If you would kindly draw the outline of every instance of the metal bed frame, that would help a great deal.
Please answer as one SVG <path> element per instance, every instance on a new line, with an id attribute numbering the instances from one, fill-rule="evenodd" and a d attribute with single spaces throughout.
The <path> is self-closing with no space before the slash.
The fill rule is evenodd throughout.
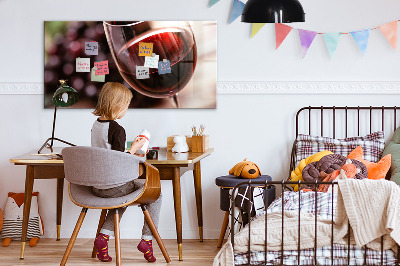
<path id="1" fill-rule="evenodd" d="M 311 135 L 312 128 L 311 123 L 311 114 L 313 110 L 319 111 L 320 119 L 320 136 L 324 136 L 324 110 L 330 110 L 332 120 L 333 138 L 336 138 L 336 120 L 336 112 L 344 112 L 344 121 L 340 122 L 344 123 L 345 137 L 348 137 L 349 113 L 356 112 L 357 118 L 357 136 L 360 136 L 360 113 L 369 112 L 369 130 L 372 134 L 373 116 L 376 112 L 381 112 L 381 130 L 385 131 L 385 114 L 388 111 L 393 112 L 393 130 L 396 130 L 397 120 L 397 112 L 400 108 L 396 107 L 371 107 L 373 106 L 365 107 L 338 107 L 334 106 L 330 107 L 302 107 L 296 114 L 296 139 L 299 134 L 299 122 L 301 113 L 308 110 L 308 134 Z M 338 183 L 336 181 L 328 182 L 323 182 L 317 181 L 313 182 L 295 181 L 253 181 L 251 180 L 243 182 L 235 186 L 232 192 L 233 196 L 239 187 L 246 186 L 256 186 L 264 189 L 266 197 L 268 199 L 268 187 L 272 185 L 281 186 L 282 190 L 282 195 L 287 190 L 291 190 L 288 185 L 295 184 L 300 186 L 302 184 L 311 185 L 315 185 L 314 191 L 317 192 L 318 185 L 328 184 L 332 185 L 332 191 Z M 267 263 L 267 234 L 268 230 L 267 207 L 267 201 L 265 201 L 265 238 L 264 261 L 258 265 L 272 265 Z M 234 249 L 234 219 L 235 215 L 234 200 L 232 196 L 231 205 L 231 224 L 230 241 Z M 331 245 L 331 256 L 332 266 L 334 261 L 333 238 L 333 230 L 334 218 L 333 214 L 334 208 L 334 193 L 332 193 L 332 217 L 331 226 L 332 230 Z M 318 265 L 316 253 L 317 243 L 317 215 L 315 215 L 315 231 L 313 264 L 307 265 Z M 248 222 L 249 232 L 249 241 L 247 247 L 247 265 L 251 265 L 251 251 L 250 247 L 251 239 L 251 218 Z M 282 215 L 282 224 L 280 258 L 280 265 L 283 265 L 284 237 L 284 219 Z M 296 167 L 295 162 L 296 155 L 295 152 L 296 140 L 293 145 L 291 156 L 289 176 L 291 171 Z M 347 238 L 347 265 L 350 265 L 350 226 L 349 224 Z M 301 239 L 299 230 L 298 236 L 297 265 L 305 265 L 300 263 L 300 256 L 301 252 L 300 245 Z M 383 256 L 383 235 L 381 238 L 381 250 L 380 265 L 384 265 Z M 400 265 L 400 246 L 397 245 L 398 251 L 395 265 Z M 367 261 L 366 246 L 363 246 L 364 252 L 364 261 L 363 265 L 367 265 Z M 315 192 L 315 213 L 317 213 L 317 202 L 319 201 Z M 300 203 L 298 212 L 299 216 L 298 225 L 300 228 Z M 284 212 L 284 197 L 282 197 L 282 212 Z M 301 193 L 299 189 L 299 202 L 301 202 Z M 252 198 L 252 191 L 250 188 L 250 198 Z"/>

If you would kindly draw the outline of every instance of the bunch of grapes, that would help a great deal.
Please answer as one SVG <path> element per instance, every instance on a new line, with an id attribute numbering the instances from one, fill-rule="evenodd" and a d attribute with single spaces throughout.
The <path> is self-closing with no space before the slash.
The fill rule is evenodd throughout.
<path id="1" fill-rule="evenodd" d="M 66 83 L 78 91 L 80 98 L 78 102 L 72 108 L 95 108 L 98 95 L 104 83 L 91 81 L 91 72 L 76 72 L 76 58 L 90 58 L 90 69 L 94 66 L 94 62 L 99 61 L 108 60 L 109 68 L 109 74 L 105 76 L 106 81 L 119 82 L 123 84 L 129 88 L 130 87 L 123 79 L 119 73 L 110 52 L 104 30 L 102 21 L 92 21 L 88 22 L 78 21 L 71 22 L 59 21 L 49 21 L 45 23 L 45 56 L 44 79 L 44 91 L 45 97 L 44 102 L 45 108 L 53 108 L 52 98 L 54 93 L 59 86 L 59 80 L 64 79 L 68 80 Z M 144 96 L 131 89 L 134 95 L 134 99 L 129 107 L 151 107 L 159 104 L 160 100 Z M 98 44 L 98 55 L 85 55 L 85 42 L 96 41 Z"/>

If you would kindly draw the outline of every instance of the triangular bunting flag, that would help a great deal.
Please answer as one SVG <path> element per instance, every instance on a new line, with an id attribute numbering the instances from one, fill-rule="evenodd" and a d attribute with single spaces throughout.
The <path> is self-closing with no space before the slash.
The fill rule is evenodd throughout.
<path id="1" fill-rule="evenodd" d="M 304 58 L 307 52 L 315 37 L 317 33 L 318 32 L 309 31 L 300 29 L 298 30 L 299 32 L 300 40 L 302 48 L 302 58 Z"/>
<path id="2" fill-rule="evenodd" d="M 363 55 L 365 54 L 368 44 L 369 37 L 370 33 L 370 29 L 365 29 L 367 30 L 357 31 L 351 32 L 352 35 L 357 44 L 361 51 Z"/>
<path id="3" fill-rule="evenodd" d="M 253 38 L 258 32 L 266 23 L 252 23 L 252 31 L 251 38 Z"/>
<path id="4" fill-rule="evenodd" d="M 398 25 L 398 21 L 392 21 L 394 22 L 387 23 L 378 27 L 383 34 L 386 38 L 393 48 L 395 51 L 397 47 L 397 37 Z"/>
<path id="5" fill-rule="evenodd" d="M 336 51 L 341 35 L 340 33 L 325 33 L 323 35 L 327 48 L 331 58 L 333 57 L 335 51 Z"/>
<path id="6" fill-rule="evenodd" d="M 245 4 L 242 2 L 238 0 L 233 0 L 233 4 L 231 12 L 231 17 L 230 15 L 229 23 L 231 23 L 241 15 Z"/>
<path id="7" fill-rule="evenodd" d="M 278 49 L 278 48 L 290 32 L 292 29 L 293 28 L 284 24 L 279 23 L 275 23 L 276 41 L 276 49 Z"/>
<path id="8" fill-rule="evenodd" d="M 213 6 L 215 4 L 221 0 L 210 0 L 209 7 Z"/>

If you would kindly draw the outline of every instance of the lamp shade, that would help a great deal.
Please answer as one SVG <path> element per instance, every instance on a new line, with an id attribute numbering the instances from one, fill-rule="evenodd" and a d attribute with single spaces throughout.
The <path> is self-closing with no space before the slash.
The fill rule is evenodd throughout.
<path id="1" fill-rule="evenodd" d="M 305 22 L 305 16 L 303 8 L 301 4 L 298 0 L 249 0 L 245 5 L 243 10 L 242 15 L 241 21 L 249 23 L 280 23 L 301 22 Z"/>
<path id="2" fill-rule="evenodd" d="M 57 107 L 67 107 L 72 105 L 76 103 L 79 99 L 79 95 L 77 91 L 71 87 L 66 84 L 64 80 L 59 82 L 61 83 L 59 87 L 55 92 L 52 99 L 53 100 L 53 104 Z"/>

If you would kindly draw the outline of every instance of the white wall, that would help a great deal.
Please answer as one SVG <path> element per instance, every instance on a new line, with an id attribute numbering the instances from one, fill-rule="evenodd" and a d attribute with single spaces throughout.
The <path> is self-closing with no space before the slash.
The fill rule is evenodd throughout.
<path id="1" fill-rule="evenodd" d="M 231 0 L 222 0 L 209 10 L 207 0 L 171 0 L 167 1 L 155 0 L 140 1 L 124 0 L 112 2 L 103 0 L 93 1 L 56 1 L 0 0 L 0 26 L 1 46 L 0 83 L 26 82 L 30 83 L 43 82 L 43 20 L 104 20 L 108 19 L 131 20 L 218 20 L 218 81 L 399 81 L 399 52 L 394 52 L 379 31 L 372 31 L 367 55 L 362 57 L 355 43 L 349 35 L 343 36 L 334 59 L 330 60 L 321 36 L 317 37 L 305 59 L 301 58 L 297 31 L 291 33 L 278 51 L 274 51 L 275 41 L 273 25 L 266 25 L 253 39 L 249 38 L 251 31 L 250 25 L 236 21 L 231 25 L 227 25 Z M 206 123 L 211 145 L 216 151 L 202 162 L 203 205 L 205 238 L 218 238 L 223 215 L 219 208 L 219 191 L 214 182 L 215 177 L 226 174 L 235 163 L 247 157 L 259 165 L 263 174 L 269 174 L 276 180 L 284 179 L 288 170 L 290 149 L 294 136 L 294 114 L 300 107 L 311 105 L 399 105 L 400 95 L 338 95 L 298 94 L 294 95 L 272 94 L 244 95 L 224 94 L 218 96 L 217 110 L 130 110 L 120 122 L 126 129 L 129 138 L 133 138 L 143 127 L 152 132 L 153 146 L 165 146 L 167 136 L 178 133 L 189 134 L 192 124 Z M 24 186 L 25 168 L 8 163 L 9 158 L 37 149 L 51 133 L 52 110 L 43 110 L 43 95 L 8 95 L 2 94 L 0 100 L 0 207 L 4 206 L 8 191 L 23 192 Z M 323 32 L 356 30 L 375 26 L 398 19 L 399 2 L 386 0 L 378 2 L 370 0 L 330 1 L 302 0 L 308 22 L 292 26 Z M 89 110 L 59 110 L 56 133 L 58 137 L 79 145 L 90 145 L 90 127 L 94 119 Z M 33 189 L 40 192 L 40 211 L 46 227 L 46 237 L 55 238 L 56 180 L 37 180 Z M 183 238 L 197 238 L 197 223 L 192 176 L 187 172 L 182 179 Z M 162 187 L 164 198 L 159 229 L 163 238 L 176 238 L 171 183 L 163 180 Z M 139 238 L 142 220 L 139 208 L 131 208 L 121 222 L 123 238 Z M 70 237 L 80 209 L 71 203 L 65 190 L 61 237 Z M 100 212 L 90 210 L 78 237 L 93 237 Z"/>

